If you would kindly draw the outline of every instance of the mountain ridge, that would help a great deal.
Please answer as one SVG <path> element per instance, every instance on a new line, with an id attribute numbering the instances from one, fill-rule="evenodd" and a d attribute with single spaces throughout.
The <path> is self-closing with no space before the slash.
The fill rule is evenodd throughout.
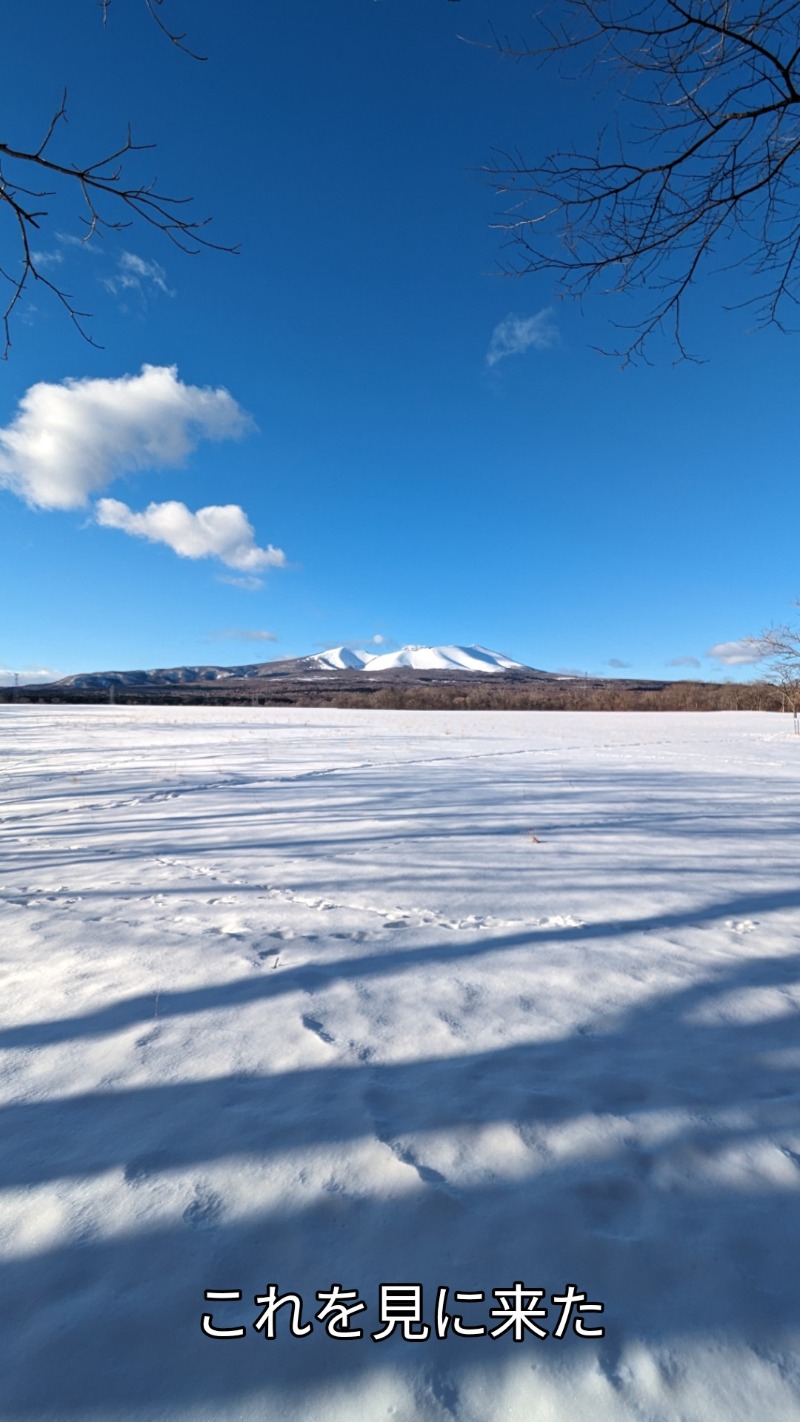
<path id="1" fill-rule="evenodd" d="M 300 657 L 231 666 L 207 665 L 188 665 L 169 668 L 114 670 L 72 674 L 47 685 L 57 688 L 92 689 L 107 689 L 113 686 L 125 687 L 172 686 L 221 681 L 248 681 L 274 678 L 301 677 L 357 672 L 372 675 L 395 672 L 453 673 L 471 675 L 495 675 L 499 673 L 530 673 L 561 678 L 557 674 L 545 673 L 486 648 L 473 645 L 465 647 L 449 644 L 434 647 L 411 644 L 390 653 L 374 653 L 342 646 L 323 652 Z"/>
<path id="2" fill-rule="evenodd" d="M 310 659 L 321 667 L 336 669 L 350 668 L 373 672 L 395 670 L 403 667 L 415 670 L 453 670 L 493 674 L 501 670 L 529 670 L 525 665 L 502 654 L 474 644 L 467 646 L 448 644 L 436 646 L 409 644 L 393 651 L 375 653 L 342 646 L 317 654 Z"/>

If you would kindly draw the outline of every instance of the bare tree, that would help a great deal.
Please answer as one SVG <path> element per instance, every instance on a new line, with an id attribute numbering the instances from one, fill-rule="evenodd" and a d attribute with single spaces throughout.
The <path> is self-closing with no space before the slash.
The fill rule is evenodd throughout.
<path id="1" fill-rule="evenodd" d="M 179 249 L 194 254 L 202 247 L 231 252 L 238 249 L 215 242 L 205 233 L 210 219 L 192 218 L 186 208 L 192 199 L 163 192 L 153 178 L 142 181 L 128 177 L 131 160 L 156 145 L 134 142 L 129 126 L 123 140 L 92 159 L 64 156 L 59 147 L 67 116 L 66 91 L 47 123 L 41 142 L 34 148 L 22 148 L 0 141 L 0 224 L 10 226 L 12 258 L 0 263 L 0 279 L 5 284 L 6 298 L 0 316 L 3 331 L 2 356 L 7 359 L 11 344 L 11 322 L 25 292 L 37 282 L 59 302 L 84 339 L 96 346 L 84 323 L 90 314 L 78 308 L 72 294 L 47 275 L 38 248 L 48 221 L 50 200 L 71 190 L 81 201 L 81 238 L 87 242 L 106 231 L 120 231 L 138 222 L 158 230 Z M 164 38 L 195 60 L 204 60 L 187 45 L 187 36 L 169 27 L 161 13 L 165 0 L 142 0 Z M 108 23 L 114 0 L 99 0 L 103 25 Z"/>
<path id="2" fill-rule="evenodd" d="M 787 625 L 769 628 L 759 640 L 768 656 L 772 658 L 769 670 L 769 683 L 778 689 L 782 701 L 782 709 L 793 711 L 796 720 L 800 711 L 800 628 Z"/>
<path id="3" fill-rule="evenodd" d="M 800 191 L 797 162 L 800 151 L 800 6 L 796 0 L 557 0 L 554 10 L 539 17 L 533 43 L 494 36 L 492 46 L 513 60 L 560 60 L 584 88 L 604 78 L 614 87 L 609 124 L 582 150 L 556 152 L 531 163 L 521 151 L 499 152 L 485 170 L 505 204 L 497 225 L 505 235 L 511 254 L 503 269 L 512 273 L 555 272 L 563 290 L 578 295 L 599 287 L 618 294 L 646 288 L 650 298 L 643 319 L 621 328 L 629 333 L 617 354 L 629 359 L 643 356 L 651 336 L 666 325 L 682 357 L 692 358 L 684 343 L 682 320 L 685 297 L 702 272 L 714 266 L 744 268 L 755 281 L 751 288 L 757 323 L 786 327 L 788 312 L 800 302 Z"/>

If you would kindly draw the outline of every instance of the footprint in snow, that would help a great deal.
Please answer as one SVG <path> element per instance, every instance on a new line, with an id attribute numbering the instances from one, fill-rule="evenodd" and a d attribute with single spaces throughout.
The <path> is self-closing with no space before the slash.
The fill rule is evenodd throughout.
<path id="1" fill-rule="evenodd" d="M 135 1042 L 136 1048 L 145 1053 L 149 1047 L 161 1036 L 161 1027 L 155 1027 L 140 1037 Z"/>
<path id="2" fill-rule="evenodd" d="M 146 1182 L 169 1168 L 170 1160 L 169 1153 L 162 1149 L 157 1149 L 129 1160 L 124 1168 L 123 1177 L 127 1184 L 138 1185 Z"/>
<path id="3" fill-rule="evenodd" d="M 216 1193 L 204 1187 L 198 1186 L 195 1191 L 195 1198 L 184 1210 L 182 1216 L 185 1223 L 191 1227 L 202 1229 L 212 1228 L 217 1224 L 222 1211 L 222 1200 Z"/>
<path id="4" fill-rule="evenodd" d="M 423 1163 L 418 1159 L 414 1150 L 409 1146 L 404 1146 L 401 1142 L 378 1135 L 379 1140 L 388 1148 L 400 1163 L 414 1170 L 421 1181 L 425 1184 L 433 1186 L 456 1198 L 460 1198 L 460 1192 L 447 1179 L 441 1172 Z"/>
<path id="5" fill-rule="evenodd" d="M 459 1388 L 452 1376 L 448 1373 L 436 1370 L 427 1375 L 425 1379 L 425 1387 L 444 1411 L 454 1417 L 458 1416 L 461 1399 Z"/>
<path id="6" fill-rule="evenodd" d="M 464 1027 L 460 1020 L 453 1015 L 445 1011 L 441 1010 L 437 1013 L 438 1017 L 455 1037 L 462 1038 L 465 1036 Z"/>
<path id="7" fill-rule="evenodd" d="M 326 1044 L 334 1045 L 334 1038 L 328 1033 L 320 1022 L 308 1014 L 304 1014 L 301 1018 L 302 1024 L 306 1029 L 313 1033 Z"/>
<path id="8" fill-rule="evenodd" d="M 575 1202 L 574 1213 L 577 1220 L 592 1233 L 614 1240 L 632 1241 L 638 1237 L 640 1228 L 640 1218 L 644 1201 L 644 1192 L 639 1181 L 630 1179 L 626 1174 L 597 1179 L 575 1185 L 569 1192 Z"/>

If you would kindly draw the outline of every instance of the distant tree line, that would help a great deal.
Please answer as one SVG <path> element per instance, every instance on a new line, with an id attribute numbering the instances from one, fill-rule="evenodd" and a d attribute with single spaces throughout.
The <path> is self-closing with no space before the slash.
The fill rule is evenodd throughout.
<path id="1" fill-rule="evenodd" d="M 271 686 L 248 681 L 237 686 L 216 683 L 144 688 L 113 687 L 113 697 L 108 689 L 29 687 L 17 691 L 12 687 L 0 688 L 0 702 L 74 703 L 103 704 L 112 700 L 118 705 L 202 705 L 330 707 L 339 709 L 537 711 L 794 711 L 794 701 L 779 682 L 760 681 L 743 684 L 684 681 L 644 684 L 583 680 L 528 683 L 496 682 L 482 678 L 478 683 L 385 684 L 346 692 L 323 683 Z"/>
<path id="2" fill-rule="evenodd" d="M 754 710 L 780 711 L 782 707 L 780 688 L 766 683 L 722 684 L 681 681 L 654 688 L 616 687 L 611 683 L 546 683 L 533 687 L 519 688 L 482 684 L 473 688 L 424 687 L 402 688 L 393 686 L 380 689 L 368 704 L 385 709 L 496 710 L 687 711 Z M 340 697 L 336 704 L 355 704 Z"/>

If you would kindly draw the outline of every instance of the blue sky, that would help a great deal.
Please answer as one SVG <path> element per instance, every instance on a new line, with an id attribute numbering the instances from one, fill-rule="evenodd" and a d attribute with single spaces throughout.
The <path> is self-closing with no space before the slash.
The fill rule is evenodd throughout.
<path id="1" fill-rule="evenodd" d="M 164 12 L 209 59 L 197 64 L 163 40 L 141 2 L 113 0 L 105 28 L 93 0 L 13 3 L 5 20 L 4 130 L 19 147 L 38 142 L 67 85 L 69 122 L 53 148 L 68 159 L 98 156 L 122 140 L 129 119 L 136 139 L 159 143 L 130 169 L 214 216 L 209 235 L 242 251 L 185 256 L 142 225 L 82 245 L 78 196 L 54 197 L 39 247 L 44 269 L 94 315 L 86 325 L 102 350 L 84 343 L 48 293 L 32 286 L 17 310 L 10 359 L 0 367 L 0 669 L 10 674 L 261 660 L 351 642 L 484 644 L 538 667 L 649 676 L 750 677 L 756 669 L 708 652 L 790 618 L 799 592 L 795 415 L 799 337 L 748 331 L 748 312 L 723 310 L 713 278 L 694 294 L 686 334 L 707 363 L 676 365 L 668 342 L 654 342 L 651 365 L 625 369 L 591 348 L 614 343 L 610 301 L 562 302 L 550 277 L 501 276 L 498 202 L 478 171 L 495 149 L 517 145 L 533 158 L 593 129 L 604 100 L 588 108 L 575 84 L 462 41 L 522 29 L 531 7 L 508 0 L 343 0 L 224 8 L 215 0 L 169 0 Z M 14 267 L 14 232 L 0 220 L 0 266 Z"/>

